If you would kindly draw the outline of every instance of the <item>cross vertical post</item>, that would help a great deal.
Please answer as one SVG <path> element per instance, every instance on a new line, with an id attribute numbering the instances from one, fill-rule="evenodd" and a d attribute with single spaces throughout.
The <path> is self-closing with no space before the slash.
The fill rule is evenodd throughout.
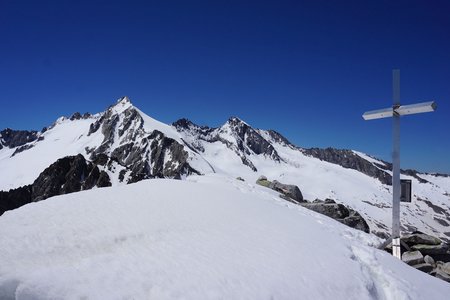
<path id="1" fill-rule="evenodd" d="M 392 128 L 392 193 L 393 197 L 392 210 L 392 233 L 391 237 L 386 243 L 390 240 L 392 241 L 392 251 L 393 255 L 401 260 L 400 235 L 400 202 L 401 192 L 400 169 L 400 116 L 436 111 L 436 103 L 433 101 L 408 105 L 400 105 L 400 70 L 396 69 L 393 72 L 393 105 L 391 108 L 387 108 L 365 112 L 363 115 L 364 120 L 371 120 L 390 117 L 393 117 Z"/>
<path id="2" fill-rule="evenodd" d="M 394 110 L 400 107 L 400 70 L 393 70 L 393 115 L 392 148 L 392 184 L 393 188 L 392 221 L 392 255 L 400 259 L 401 259 L 400 242 L 400 195 L 401 191 L 400 174 L 400 115 Z"/>

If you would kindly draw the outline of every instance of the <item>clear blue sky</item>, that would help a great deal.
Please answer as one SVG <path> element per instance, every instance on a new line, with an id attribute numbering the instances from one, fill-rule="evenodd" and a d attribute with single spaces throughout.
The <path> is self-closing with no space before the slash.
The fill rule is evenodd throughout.
<path id="1" fill-rule="evenodd" d="M 389 119 L 366 122 L 360 117 L 363 111 L 392 106 L 392 68 L 401 69 L 401 99 L 404 104 L 436 99 L 438 106 L 437 112 L 402 118 L 402 168 L 415 168 L 423 171 L 450 172 L 450 1 L 436 1 L 158 1 L 38 1 L 0 0 L 0 128 L 39 129 L 50 124 L 60 115 L 69 115 L 76 111 L 100 112 L 122 95 L 128 95 L 135 105 L 154 118 L 167 123 L 186 117 L 201 125 L 218 126 L 232 116 L 238 116 L 255 127 L 279 131 L 299 146 L 349 148 L 362 151 L 390 161 L 391 147 L 391 123 Z"/>

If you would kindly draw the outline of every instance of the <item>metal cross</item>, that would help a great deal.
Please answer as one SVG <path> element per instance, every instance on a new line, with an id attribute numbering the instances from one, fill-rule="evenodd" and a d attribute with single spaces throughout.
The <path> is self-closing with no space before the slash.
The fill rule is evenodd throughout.
<path id="1" fill-rule="evenodd" d="M 400 105 L 400 70 L 393 70 L 393 104 L 392 108 L 388 108 L 365 112 L 362 117 L 366 120 L 370 120 L 391 117 L 393 118 L 392 140 L 393 144 L 392 159 L 392 174 L 393 196 L 392 221 L 392 233 L 391 237 L 392 243 L 392 251 L 393 255 L 401 260 L 400 239 L 400 196 L 401 192 L 400 173 L 400 116 L 420 113 L 431 112 L 436 109 L 436 105 L 434 101 L 427 102 L 409 105 Z"/>

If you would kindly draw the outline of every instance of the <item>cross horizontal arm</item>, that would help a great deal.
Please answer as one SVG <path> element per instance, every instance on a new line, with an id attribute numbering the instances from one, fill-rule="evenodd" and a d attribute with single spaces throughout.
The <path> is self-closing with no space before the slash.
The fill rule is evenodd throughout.
<path id="1" fill-rule="evenodd" d="M 387 108 L 376 110 L 365 112 L 362 117 L 366 120 L 370 120 L 384 118 L 393 117 L 394 111 L 400 116 L 420 113 L 431 112 L 435 111 L 437 106 L 434 101 L 429 101 L 431 102 L 426 102 L 408 105 L 403 105 L 396 108 Z"/>
<path id="2" fill-rule="evenodd" d="M 386 108 L 382 109 L 365 112 L 363 115 L 364 120 L 370 120 L 383 118 L 392 117 L 393 115 L 393 108 Z"/>
<path id="3" fill-rule="evenodd" d="M 415 114 L 419 113 L 432 112 L 436 109 L 437 105 L 434 101 L 429 101 L 431 102 L 426 102 L 408 105 L 403 105 L 394 110 L 400 115 L 406 115 Z"/>

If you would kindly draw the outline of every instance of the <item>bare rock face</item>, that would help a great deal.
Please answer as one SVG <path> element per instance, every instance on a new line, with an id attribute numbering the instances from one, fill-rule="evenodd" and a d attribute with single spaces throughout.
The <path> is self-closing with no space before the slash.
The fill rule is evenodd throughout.
<path id="1" fill-rule="evenodd" d="M 7 191 L 0 191 L 0 216 L 6 211 L 11 210 L 32 202 L 31 193 L 32 195 L 32 185 L 27 185 L 22 187 L 21 187 Z"/>
<path id="2" fill-rule="evenodd" d="M 32 201 L 38 201 L 57 195 L 65 194 L 79 191 L 89 189 L 95 186 L 101 187 L 110 186 L 111 184 L 109 180 L 105 180 L 108 175 L 104 172 L 99 170 L 97 166 L 89 162 L 80 154 L 76 156 L 69 156 L 58 160 L 41 173 L 32 186 Z"/>
<path id="3" fill-rule="evenodd" d="M 128 179 L 127 183 L 133 183 L 144 179 L 169 177 L 172 178 L 181 178 L 181 176 L 200 173 L 191 167 L 188 162 L 188 154 L 182 145 L 177 141 L 166 136 L 163 132 L 156 130 L 148 133 L 144 128 L 144 120 L 136 108 L 132 105 L 128 98 L 124 97 L 119 100 L 117 104 L 112 106 L 95 122 L 90 126 L 89 135 L 93 134 L 100 129 L 103 136 L 103 141 L 101 145 L 95 149 L 91 149 L 91 155 L 90 159 L 94 161 L 100 158 L 103 163 L 111 159 L 115 161 L 120 165 L 131 172 Z M 118 178 L 124 180 L 124 176 Z"/>
<path id="4" fill-rule="evenodd" d="M 363 173 L 369 176 L 379 179 L 381 183 L 389 185 L 393 184 L 392 183 L 392 177 L 378 166 L 377 166 L 355 154 L 352 150 L 345 150 L 330 148 L 323 149 L 317 148 L 312 148 L 310 149 L 303 149 L 303 152 L 307 155 L 317 158 L 321 160 L 340 165 L 346 168 L 354 169 Z"/>
<path id="5" fill-rule="evenodd" d="M 232 131 L 237 137 L 237 145 L 239 150 L 245 152 L 246 147 L 254 153 L 258 155 L 263 154 L 271 158 L 276 161 L 280 161 L 281 160 L 278 154 L 271 144 L 266 140 L 255 130 L 244 122 L 238 118 L 232 117 L 227 121 Z"/>
<path id="6" fill-rule="evenodd" d="M 220 142 L 235 153 L 241 160 L 243 164 L 247 166 L 256 173 L 257 169 L 249 158 L 250 154 L 259 155 L 263 155 L 277 162 L 282 160 L 277 152 L 270 142 L 265 139 L 259 132 L 238 118 L 232 116 L 224 125 L 218 128 L 212 128 L 205 126 L 199 126 L 186 119 L 181 119 L 171 124 L 179 131 L 194 137 L 191 142 L 187 143 L 188 146 L 198 152 L 204 152 L 202 141 L 211 143 Z M 223 136 L 228 136 L 232 137 L 233 141 L 231 141 Z"/>
<path id="7" fill-rule="evenodd" d="M 1 131 L 0 132 L 0 149 L 4 148 L 2 147 L 15 148 L 21 146 L 38 139 L 38 131 L 13 130 L 9 128 L 7 128 Z"/>
<path id="8" fill-rule="evenodd" d="M 88 161 L 80 154 L 76 156 L 68 156 L 58 160 L 43 171 L 33 184 L 13 189 L 7 192 L 0 192 L 0 215 L 9 210 L 14 209 L 31 202 L 41 201 L 53 196 L 70 193 L 93 188 L 94 186 L 101 187 L 111 186 L 110 178 L 106 172 L 102 171 L 94 164 Z"/>

